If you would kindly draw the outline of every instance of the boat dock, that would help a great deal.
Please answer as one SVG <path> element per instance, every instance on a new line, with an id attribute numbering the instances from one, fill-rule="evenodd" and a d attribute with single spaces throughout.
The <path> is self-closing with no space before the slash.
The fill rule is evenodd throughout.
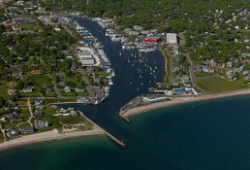
<path id="1" fill-rule="evenodd" d="M 124 148 L 127 148 L 127 145 L 121 141 L 116 138 L 108 132 L 106 131 L 102 128 L 87 117 L 80 111 L 81 115 L 94 125 L 102 130 L 103 130 L 104 133 L 111 139 L 118 144 Z"/>

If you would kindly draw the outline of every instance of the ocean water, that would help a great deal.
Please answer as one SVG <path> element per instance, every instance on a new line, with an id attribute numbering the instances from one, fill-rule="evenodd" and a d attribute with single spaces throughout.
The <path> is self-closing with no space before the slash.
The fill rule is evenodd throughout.
<path id="1" fill-rule="evenodd" d="M 66 170 L 70 169 L 81 170 L 104 170 L 117 169 L 121 170 L 132 169 L 145 169 L 149 170 L 156 169 L 193 170 L 207 170 L 214 169 L 222 170 L 249 169 L 250 165 L 249 158 L 250 160 L 250 118 L 249 109 L 250 95 L 204 101 L 165 108 L 141 114 L 131 117 L 133 124 L 127 124 L 116 115 L 120 107 L 131 100 L 136 96 L 147 92 L 148 88 L 155 85 L 154 81 L 158 82 L 163 81 L 164 75 L 164 59 L 161 52 L 157 51 L 141 55 L 145 58 L 143 63 L 136 62 L 138 58 L 132 57 L 131 53 L 139 55 L 136 50 L 124 51 L 121 50 L 121 44 L 117 42 L 112 42 L 107 37 L 106 39 L 104 30 L 98 24 L 87 19 L 74 18 L 92 32 L 104 45 L 104 49 L 111 61 L 117 76 L 114 79 L 114 85 L 111 89 L 109 98 L 105 102 L 98 106 L 70 105 L 60 105 L 65 108 L 73 107 L 81 111 L 92 120 L 119 139 L 124 139 L 124 141 L 129 147 L 125 150 L 104 135 L 83 137 L 39 143 L 17 147 L 2 151 L 0 151 L 0 170 L 10 170 L 14 169 L 25 170 L 29 169 L 44 170 Z M 145 63 L 156 68 L 156 79 L 145 70 L 142 74 L 136 68 L 145 69 Z M 131 66 L 131 62 L 135 62 L 135 67 Z M 118 54 L 122 51 L 122 55 Z"/>

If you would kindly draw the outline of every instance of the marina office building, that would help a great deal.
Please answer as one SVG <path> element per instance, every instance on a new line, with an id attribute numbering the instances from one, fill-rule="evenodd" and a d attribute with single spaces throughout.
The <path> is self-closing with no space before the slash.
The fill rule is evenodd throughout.
<path id="1" fill-rule="evenodd" d="M 85 66 L 94 65 L 95 63 L 94 53 L 92 49 L 88 47 L 79 47 L 78 51 L 78 55 L 81 62 L 83 66 Z"/>

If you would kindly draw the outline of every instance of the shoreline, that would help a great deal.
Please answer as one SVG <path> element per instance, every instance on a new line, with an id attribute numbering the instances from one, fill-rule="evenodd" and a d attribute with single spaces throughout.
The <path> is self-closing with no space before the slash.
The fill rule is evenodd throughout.
<path id="1" fill-rule="evenodd" d="M 53 131 L 44 132 L 36 134 L 33 134 L 25 136 L 19 137 L 21 138 L 13 139 L 11 140 L 0 144 L 0 150 L 4 150 L 23 145 L 25 145 L 37 143 L 49 141 L 59 140 L 71 138 L 81 137 L 85 136 L 102 135 L 106 135 L 104 134 L 106 133 L 101 130 L 96 130 L 80 132 L 76 132 L 67 134 L 61 134 L 57 133 L 57 130 L 51 130 Z"/>
<path id="2" fill-rule="evenodd" d="M 248 89 L 240 90 L 232 92 L 227 92 L 215 94 L 203 95 L 195 97 L 190 97 L 186 96 L 180 97 L 172 97 L 172 100 L 170 101 L 163 102 L 151 104 L 146 106 L 143 106 L 131 109 L 132 110 L 129 110 L 122 115 L 121 116 L 125 118 L 135 115 L 143 113 L 150 111 L 159 109 L 172 106 L 183 104 L 200 101 L 207 100 L 222 98 L 230 97 L 234 96 L 238 96 L 243 95 L 250 94 L 250 88 Z"/>
<path id="3" fill-rule="evenodd" d="M 167 56 L 165 56 L 164 52 L 161 48 L 160 50 L 162 53 L 163 54 L 165 63 L 164 62 L 165 69 L 165 73 L 167 74 L 165 74 L 163 82 L 166 82 L 166 80 L 168 72 L 167 63 L 168 65 L 167 61 L 168 63 L 167 58 Z"/>

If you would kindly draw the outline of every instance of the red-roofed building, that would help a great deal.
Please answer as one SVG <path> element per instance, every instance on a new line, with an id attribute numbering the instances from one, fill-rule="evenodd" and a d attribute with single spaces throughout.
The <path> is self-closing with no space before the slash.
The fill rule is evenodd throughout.
<path id="1" fill-rule="evenodd" d="M 143 40 L 146 42 L 152 42 L 156 43 L 160 41 L 161 39 L 161 37 L 155 36 L 148 36 Z"/>
<path id="2" fill-rule="evenodd" d="M 74 75 L 78 73 L 78 70 L 73 70 L 72 73 Z"/>

